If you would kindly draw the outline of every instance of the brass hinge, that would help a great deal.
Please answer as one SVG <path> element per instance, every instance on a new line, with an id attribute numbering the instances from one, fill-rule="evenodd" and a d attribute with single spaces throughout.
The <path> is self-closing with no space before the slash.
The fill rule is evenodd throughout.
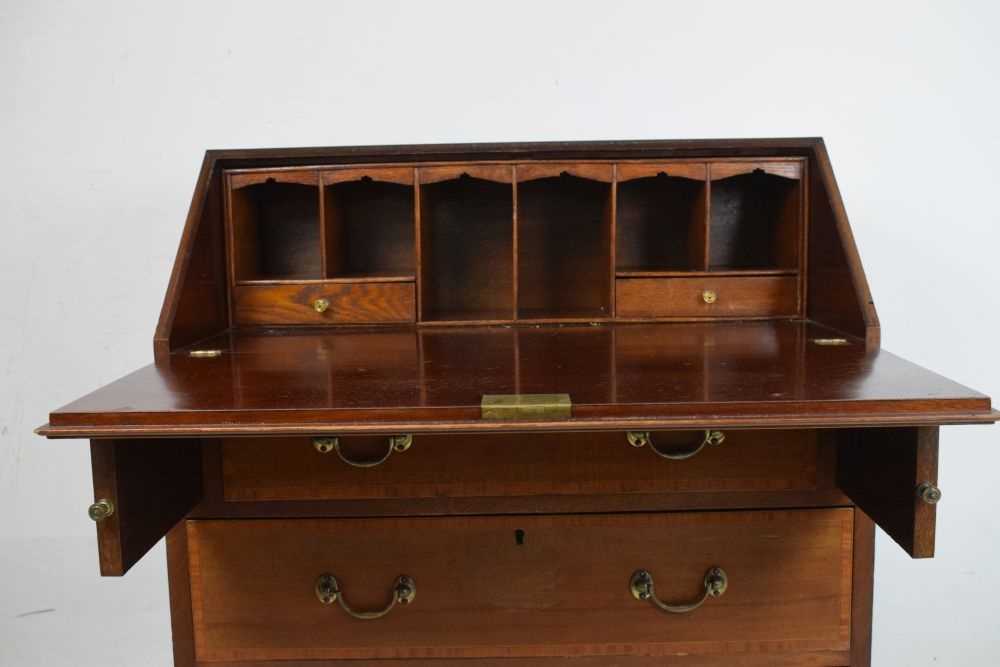
<path id="1" fill-rule="evenodd" d="M 188 351 L 191 358 L 214 358 L 222 356 L 222 350 L 218 349 L 196 349 Z"/>
<path id="2" fill-rule="evenodd" d="M 483 395 L 481 403 L 481 418 L 488 420 L 544 420 L 567 419 L 572 416 L 572 403 L 569 394 L 505 394 L 501 395 Z"/>
<path id="3" fill-rule="evenodd" d="M 846 338 L 813 338 L 812 341 L 815 345 L 822 346 L 846 346 L 850 344 Z"/>

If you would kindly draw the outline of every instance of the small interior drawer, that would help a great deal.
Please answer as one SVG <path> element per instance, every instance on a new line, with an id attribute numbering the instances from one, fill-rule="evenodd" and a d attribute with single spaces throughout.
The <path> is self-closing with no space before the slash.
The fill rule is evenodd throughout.
<path id="1" fill-rule="evenodd" d="M 701 430 L 627 434 L 623 432 L 534 434 L 416 435 L 403 447 L 388 437 L 258 438 L 234 438 L 222 440 L 222 477 L 226 501 L 314 500 L 565 495 L 571 494 L 718 493 L 781 491 L 811 491 L 832 483 L 832 457 L 824 455 L 816 431 L 708 431 Z"/>
<path id="2" fill-rule="evenodd" d="M 657 655 L 803 657 L 801 664 L 846 664 L 850 640 L 853 509 L 795 511 L 454 518 L 195 521 L 187 522 L 196 659 L 200 661 L 519 657 Z M 704 604 L 681 613 L 666 613 L 647 598 L 642 570 L 653 580 L 652 596 L 667 605 Z M 823 653 L 830 662 L 805 661 L 805 657 Z M 380 618 L 359 619 L 356 615 L 384 612 Z"/>
<path id="3" fill-rule="evenodd" d="M 265 285 L 239 285 L 234 288 L 233 311 L 235 323 L 239 325 L 331 324 L 405 323 L 415 321 L 415 288 L 412 282 L 359 281 L 343 282 Z"/>
<path id="4" fill-rule="evenodd" d="M 616 279 L 616 312 L 620 318 L 694 318 L 775 317 L 796 315 L 798 310 L 798 279 L 795 275 L 759 276 L 714 276 L 707 274 L 699 277 L 622 278 Z"/>

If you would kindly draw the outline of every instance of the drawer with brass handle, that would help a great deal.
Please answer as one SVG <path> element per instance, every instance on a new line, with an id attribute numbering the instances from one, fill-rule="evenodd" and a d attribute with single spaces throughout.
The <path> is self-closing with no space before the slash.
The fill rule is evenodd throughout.
<path id="1" fill-rule="evenodd" d="M 223 439 L 221 449 L 223 497 L 231 501 L 317 500 L 513 496 L 603 494 L 810 491 L 832 487 L 833 460 L 816 431 L 712 430 L 687 431 L 526 434 L 339 436 Z"/>
<path id="2" fill-rule="evenodd" d="M 187 523 L 196 656 L 199 661 L 593 656 L 689 654 L 707 656 L 822 655 L 846 665 L 850 639 L 853 509 L 816 510 L 480 517 L 191 521 Z"/>

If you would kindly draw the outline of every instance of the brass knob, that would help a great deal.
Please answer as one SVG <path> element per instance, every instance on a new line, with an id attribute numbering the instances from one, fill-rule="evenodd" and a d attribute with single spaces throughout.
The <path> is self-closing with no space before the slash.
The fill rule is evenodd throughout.
<path id="1" fill-rule="evenodd" d="M 330 303 L 328 299 L 322 298 L 317 298 L 312 303 L 312 307 L 316 312 L 321 314 L 328 310 Z"/>
<path id="2" fill-rule="evenodd" d="M 942 499 L 942 491 L 935 485 L 928 481 L 926 481 L 917 486 L 916 492 L 919 499 L 930 505 L 935 505 Z"/>
<path id="3" fill-rule="evenodd" d="M 704 290 L 702 293 L 702 300 L 707 304 L 714 304 L 717 300 L 717 293 L 713 290 Z"/>
<path id="4" fill-rule="evenodd" d="M 113 502 L 107 499 L 99 499 L 88 507 L 88 514 L 91 519 L 96 522 L 100 522 L 112 516 L 115 510 Z"/>

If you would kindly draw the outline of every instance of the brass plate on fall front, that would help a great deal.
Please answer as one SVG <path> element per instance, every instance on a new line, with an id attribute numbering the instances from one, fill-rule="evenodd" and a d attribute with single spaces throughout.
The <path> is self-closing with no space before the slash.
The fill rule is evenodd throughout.
<path id="1" fill-rule="evenodd" d="M 544 420 L 567 419 L 572 416 L 572 404 L 569 394 L 505 394 L 501 395 L 483 395 L 481 403 L 481 418 L 488 420 Z"/>

